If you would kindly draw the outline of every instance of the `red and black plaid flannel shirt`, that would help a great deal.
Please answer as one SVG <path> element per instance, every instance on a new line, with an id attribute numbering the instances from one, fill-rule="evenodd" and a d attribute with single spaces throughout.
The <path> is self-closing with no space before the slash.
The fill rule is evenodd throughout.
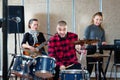
<path id="1" fill-rule="evenodd" d="M 56 65 L 59 66 L 63 65 L 68 66 L 69 65 L 78 63 L 77 57 L 76 53 L 75 46 L 72 42 L 79 40 L 78 39 L 78 35 L 74 33 L 68 32 L 67 31 L 67 35 L 65 39 L 61 39 L 58 34 L 56 34 L 52 37 L 51 37 L 49 42 L 48 45 L 48 52 L 50 57 L 54 57 L 56 60 Z"/>

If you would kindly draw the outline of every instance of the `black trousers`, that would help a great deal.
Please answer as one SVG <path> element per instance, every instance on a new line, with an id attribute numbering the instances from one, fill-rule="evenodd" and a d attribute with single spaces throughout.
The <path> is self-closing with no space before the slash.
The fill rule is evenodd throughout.
<path id="1" fill-rule="evenodd" d="M 55 68 L 55 73 L 53 79 L 54 80 L 58 80 L 60 76 L 59 77 L 60 73 L 60 68 L 61 67 L 57 66 Z M 66 69 L 81 69 L 81 64 L 79 62 L 78 64 L 74 64 L 74 65 Z"/>
<path id="2" fill-rule="evenodd" d="M 103 58 L 100 58 L 90 57 L 85 58 L 87 59 L 87 69 L 90 75 L 91 75 L 94 65 L 95 63 L 95 68 L 96 78 L 97 76 L 97 70 L 96 66 L 97 68 L 96 62 L 99 62 L 99 66 L 98 64 L 99 70 L 98 69 L 99 73 L 99 80 L 101 80 L 101 73 L 103 73 L 103 76 L 105 76 L 103 70 L 102 66 L 103 60 Z M 88 47 L 87 51 L 87 55 L 92 55 L 96 53 L 96 46 L 88 46 L 87 49 Z M 98 53 L 100 54 L 103 54 L 103 51 L 101 50 L 100 49 Z M 104 78 L 105 78 L 106 77 L 104 77 Z"/>

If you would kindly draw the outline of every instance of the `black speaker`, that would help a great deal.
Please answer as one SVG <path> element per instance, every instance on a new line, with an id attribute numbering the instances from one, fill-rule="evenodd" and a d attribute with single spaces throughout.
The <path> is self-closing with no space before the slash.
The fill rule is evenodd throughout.
<path id="1" fill-rule="evenodd" d="M 25 32 L 24 25 L 25 25 L 24 22 L 24 7 L 22 6 L 8 6 L 8 33 L 24 33 Z"/>
<path id="2" fill-rule="evenodd" d="M 1 17 L 0 19 L 0 28 L 1 28 L 3 23 L 3 19 Z"/>
<path id="3" fill-rule="evenodd" d="M 120 39 L 115 39 L 114 42 L 115 49 L 114 50 L 114 64 L 120 64 Z"/>

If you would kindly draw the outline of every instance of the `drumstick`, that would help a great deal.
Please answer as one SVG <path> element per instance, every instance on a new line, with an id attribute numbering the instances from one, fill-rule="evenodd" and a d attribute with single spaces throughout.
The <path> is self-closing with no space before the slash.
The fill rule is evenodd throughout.
<path id="1" fill-rule="evenodd" d="M 67 66 L 64 68 L 68 68 L 74 65 L 75 64 L 72 64 Z"/>

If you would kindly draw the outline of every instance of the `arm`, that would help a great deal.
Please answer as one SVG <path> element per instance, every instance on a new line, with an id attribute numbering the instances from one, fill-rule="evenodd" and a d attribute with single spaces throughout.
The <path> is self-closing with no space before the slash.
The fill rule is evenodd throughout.
<path id="1" fill-rule="evenodd" d="M 102 41 L 102 45 L 106 45 L 107 43 L 105 40 L 105 31 L 103 29 Z"/>
<path id="2" fill-rule="evenodd" d="M 84 37 L 85 39 L 89 39 L 90 31 L 89 25 L 85 30 Z"/>
<path id="3" fill-rule="evenodd" d="M 47 41 L 46 40 L 43 34 L 43 33 L 40 32 L 38 37 L 38 41 L 40 41 L 40 43 Z"/>
<path id="4" fill-rule="evenodd" d="M 53 42 L 55 41 L 50 39 L 50 41 L 48 43 L 48 53 L 50 54 L 47 54 L 51 57 L 55 58 L 56 60 L 56 65 L 59 66 L 63 65 L 59 58 L 59 55 L 57 55 L 56 46 L 56 42 Z"/>
<path id="5" fill-rule="evenodd" d="M 29 33 L 25 33 L 23 37 L 22 43 L 21 44 L 22 48 L 32 50 L 30 51 L 35 51 L 36 49 L 32 46 L 27 43 L 29 38 L 28 39 Z"/>

